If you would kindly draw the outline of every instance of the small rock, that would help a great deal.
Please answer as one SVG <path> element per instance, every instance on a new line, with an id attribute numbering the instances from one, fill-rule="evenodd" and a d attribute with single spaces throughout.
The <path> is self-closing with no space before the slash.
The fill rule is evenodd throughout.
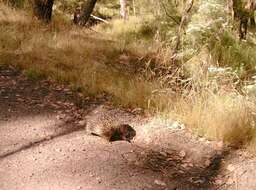
<path id="1" fill-rule="evenodd" d="M 160 180 L 155 180 L 154 183 L 161 186 L 166 186 L 166 183 Z"/>
<path id="2" fill-rule="evenodd" d="M 86 124 L 86 120 L 80 120 L 78 123 L 79 126 L 85 126 Z"/>
<path id="3" fill-rule="evenodd" d="M 183 168 L 187 168 L 189 166 L 187 165 L 189 164 L 185 163 L 181 165 Z"/>
<path id="4" fill-rule="evenodd" d="M 59 114 L 61 115 L 57 115 L 56 118 L 56 119 L 60 120 L 66 117 L 65 116 L 64 114 Z"/>
<path id="5" fill-rule="evenodd" d="M 143 109 L 141 108 L 136 108 L 132 110 L 132 113 L 137 114 L 139 114 L 143 113 Z"/>
<path id="6" fill-rule="evenodd" d="M 217 185 L 221 185 L 223 183 L 222 180 L 218 179 L 217 181 L 216 179 L 214 183 Z"/>
<path id="7" fill-rule="evenodd" d="M 224 146 L 224 143 L 221 141 L 219 142 L 214 145 L 214 149 L 218 151 L 218 150 L 222 150 Z"/>
<path id="8" fill-rule="evenodd" d="M 234 180 L 230 178 L 229 178 L 226 183 L 228 185 L 230 185 L 234 183 Z"/>
<path id="9" fill-rule="evenodd" d="M 181 152 L 180 150 L 179 156 L 183 158 L 186 156 L 186 153 L 183 149 Z"/>
<path id="10" fill-rule="evenodd" d="M 96 179 L 99 184 L 102 182 L 102 181 L 98 176 Z"/>
<path id="11" fill-rule="evenodd" d="M 165 157 L 167 157 L 168 156 L 166 152 L 161 151 L 160 154 Z"/>
<path id="12" fill-rule="evenodd" d="M 72 169 L 72 173 L 76 173 L 78 171 L 76 169 Z"/>
<path id="13" fill-rule="evenodd" d="M 231 172 L 233 172 L 235 170 L 235 166 L 231 164 L 230 163 L 227 167 L 227 170 Z"/>
<path id="14" fill-rule="evenodd" d="M 200 143 L 201 142 L 205 142 L 206 140 L 206 138 L 199 138 Z"/>
<path id="15" fill-rule="evenodd" d="M 68 123 L 74 121 L 76 119 L 72 118 L 74 117 L 69 116 L 65 117 L 64 122 Z"/>
<path id="16" fill-rule="evenodd" d="M 61 152 L 63 150 L 59 148 L 56 148 L 57 153 L 58 152 Z"/>
<path id="17" fill-rule="evenodd" d="M 169 124 L 168 128 L 175 129 L 183 129 L 184 126 L 178 122 L 177 121 L 173 122 L 170 126 Z"/>
<path id="18" fill-rule="evenodd" d="M 196 184 L 203 184 L 205 181 L 205 179 L 196 179 L 198 180 L 194 180 L 193 183 Z"/>
<path id="19" fill-rule="evenodd" d="M 184 174 L 186 172 L 182 170 L 178 170 L 179 175 L 180 174 Z"/>
<path id="20" fill-rule="evenodd" d="M 209 159 L 207 159 L 204 164 L 205 164 L 206 168 L 207 167 L 211 165 L 211 160 Z"/>
<path id="21" fill-rule="evenodd" d="M 122 180 L 119 182 L 122 184 L 124 184 L 124 181 Z"/>

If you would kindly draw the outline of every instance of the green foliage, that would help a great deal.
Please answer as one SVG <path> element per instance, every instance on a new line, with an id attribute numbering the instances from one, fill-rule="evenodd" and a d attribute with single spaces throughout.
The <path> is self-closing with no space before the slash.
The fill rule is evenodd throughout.
<path id="1" fill-rule="evenodd" d="M 157 1 L 139 0 L 134 1 L 128 1 L 129 22 L 125 27 L 123 23 L 119 26 L 116 25 L 116 21 L 111 22 L 113 25 L 104 26 L 100 26 L 102 32 L 112 30 L 114 34 L 119 33 L 119 34 L 114 36 L 124 36 L 133 41 L 141 37 L 146 40 L 153 39 L 156 33 L 162 41 L 166 40 L 167 42 L 171 42 L 175 34 L 176 28 L 180 20 L 181 16 L 178 10 L 181 3 L 174 3 L 177 1 L 171 0 Z M 101 0 L 97 2 L 94 12 L 94 14 L 104 18 L 105 17 L 115 19 L 120 19 L 120 7 L 119 0 Z M 82 7 L 84 1 L 80 0 L 59 0 L 55 2 L 57 12 L 63 12 L 71 17 L 76 6 Z M 122 35 L 121 32 L 125 32 Z M 126 27 L 128 29 L 123 29 Z"/>
<path id="2" fill-rule="evenodd" d="M 127 21 L 120 20 L 118 19 L 114 20 L 109 24 L 107 24 L 96 26 L 96 30 L 102 32 L 106 33 L 114 39 L 118 39 L 124 41 L 129 44 L 135 41 L 152 40 L 154 36 L 157 29 L 155 25 L 151 23 L 153 22 L 153 18 L 143 19 L 144 20 L 134 17 L 132 18 L 131 18 Z"/>
<path id="3" fill-rule="evenodd" d="M 186 45 L 190 47 L 198 49 L 204 45 L 211 36 L 215 35 L 216 31 L 218 33 L 220 29 L 222 29 L 227 21 L 225 9 L 226 5 L 225 1 L 221 0 L 202 0 L 197 4 L 199 5 L 198 9 L 192 16 L 191 20 L 188 25 L 187 27 L 185 41 L 185 45 Z"/>
<path id="4" fill-rule="evenodd" d="M 4 0 L 5 4 L 6 2 L 7 4 L 12 6 L 13 7 L 19 8 L 23 8 L 25 4 L 26 5 L 28 3 L 27 0 Z"/>
<path id="5" fill-rule="evenodd" d="M 84 1 L 76 0 L 59 0 L 55 2 L 56 9 L 61 12 L 67 14 L 73 14 L 74 11 L 76 7 L 82 4 L 83 2 Z"/>
<path id="6" fill-rule="evenodd" d="M 44 78 L 45 78 L 45 74 L 36 68 L 37 67 L 33 68 L 32 67 L 24 71 L 24 73 L 29 79 L 34 80 L 38 80 Z"/>
<path id="7" fill-rule="evenodd" d="M 225 32 L 221 34 L 218 38 L 212 38 L 212 39 L 209 44 L 210 49 L 214 57 L 219 64 L 224 67 L 231 67 L 238 75 L 241 79 L 247 79 L 251 77 L 256 71 L 255 65 L 256 61 L 256 45 L 252 44 L 245 43 L 237 40 L 237 39 L 231 32 L 225 31 Z"/>

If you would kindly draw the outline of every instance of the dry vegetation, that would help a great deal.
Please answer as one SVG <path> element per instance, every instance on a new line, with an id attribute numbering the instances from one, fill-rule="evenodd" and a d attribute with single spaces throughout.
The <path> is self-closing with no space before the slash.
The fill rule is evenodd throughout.
<path id="1" fill-rule="evenodd" d="M 83 29 L 63 23 L 61 20 L 54 20 L 50 26 L 44 26 L 40 23 L 29 19 L 22 13 L 17 13 L 13 10 L 2 6 L 1 25 L 1 62 L 5 64 L 15 64 L 27 69 L 26 73 L 33 78 L 36 78 L 44 75 L 49 76 L 63 82 L 67 82 L 71 84 L 76 88 L 82 89 L 91 94 L 107 93 L 115 97 L 114 99 L 117 103 L 121 103 L 127 106 L 131 105 L 136 106 L 146 107 L 149 96 L 155 84 L 151 82 L 143 82 L 139 77 L 122 74 L 115 68 L 106 66 L 115 62 L 118 64 L 119 57 L 124 53 L 124 48 L 118 43 L 103 37 L 102 34 L 85 29 Z M 14 15 L 9 18 L 8 15 Z M 19 14 L 22 16 L 15 16 Z"/>
<path id="2" fill-rule="evenodd" d="M 139 25 L 133 29 L 131 28 L 138 23 L 136 18 L 130 20 L 130 25 L 118 20 L 113 21 L 112 25 L 98 26 L 93 29 L 98 32 L 73 26 L 61 19 L 55 20 L 49 25 L 43 25 L 37 21 L 30 19 L 31 16 L 22 11 L 18 12 L 1 4 L 0 9 L 0 64 L 7 64 L 16 65 L 24 69 L 27 76 L 36 79 L 42 77 L 49 77 L 62 82 L 69 83 L 74 89 L 95 96 L 107 93 L 114 103 L 129 107 L 141 107 L 152 113 L 166 116 L 182 122 L 189 128 L 211 139 L 223 140 L 234 145 L 238 145 L 255 141 L 254 128 L 255 104 L 253 99 L 239 93 L 236 85 L 232 85 L 234 78 L 224 75 L 211 77 L 204 65 L 198 65 L 202 72 L 196 71 L 197 76 L 191 77 L 191 74 L 182 74 L 187 78 L 179 78 L 179 73 L 188 73 L 183 68 L 188 66 L 180 64 L 171 67 L 177 73 L 164 75 L 152 69 L 152 63 L 156 67 L 170 68 L 168 55 L 170 51 L 162 46 L 161 42 L 140 41 L 140 34 L 152 35 L 152 30 L 145 25 Z M 210 64 L 215 64 L 212 60 Z M 168 81 L 168 85 L 164 82 Z"/>

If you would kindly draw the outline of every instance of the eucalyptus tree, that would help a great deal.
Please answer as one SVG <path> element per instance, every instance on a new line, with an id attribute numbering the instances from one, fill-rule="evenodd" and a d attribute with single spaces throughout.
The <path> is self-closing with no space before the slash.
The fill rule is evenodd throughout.
<path id="1" fill-rule="evenodd" d="M 37 18 L 46 22 L 50 22 L 52 17 L 52 9 L 54 2 L 54 0 L 34 0 L 32 1 L 33 7 L 33 12 L 34 14 Z"/>
<path id="2" fill-rule="evenodd" d="M 84 4 L 82 8 L 82 12 L 80 17 L 79 20 L 79 24 L 83 26 L 85 26 L 89 19 L 91 14 L 93 11 L 96 4 L 97 0 L 87 0 Z"/>
<path id="3" fill-rule="evenodd" d="M 127 1 L 125 0 L 120 0 L 120 14 L 123 19 L 127 19 Z"/>

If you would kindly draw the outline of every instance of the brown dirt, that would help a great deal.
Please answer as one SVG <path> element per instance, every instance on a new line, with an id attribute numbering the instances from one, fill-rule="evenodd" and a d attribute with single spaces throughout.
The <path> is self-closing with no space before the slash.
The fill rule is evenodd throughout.
<path id="1" fill-rule="evenodd" d="M 29 190 L 70 190 L 74 189 L 95 190 L 117 190 L 121 189 L 132 190 L 150 189 L 155 190 L 172 190 L 215 189 L 224 187 L 224 182 L 219 180 L 226 174 L 220 170 L 223 159 L 227 156 L 227 152 L 223 150 L 221 145 L 215 142 L 209 142 L 195 137 L 183 129 L 172 129 L 165 125 L 152 122 L 153 118 L 138 115 L 118 109 L 114 109 L 121 114 L 119 119 L 124 119 L 136 129 L 137 133 L 135 140 L 132 144 L 122 141 L 110 143 L 98 137 L 85 134 L 83 123 L 84 118 L 93 117 L 94 113 L 104 112 L 107 103 L 79 96 L 79 94 L 72 92 L 67 86 L 59 85 L 49 80 L 30 80 L 14 68 L 0 65 L 0 190 L 14 190 L 18 189 Z"/>

